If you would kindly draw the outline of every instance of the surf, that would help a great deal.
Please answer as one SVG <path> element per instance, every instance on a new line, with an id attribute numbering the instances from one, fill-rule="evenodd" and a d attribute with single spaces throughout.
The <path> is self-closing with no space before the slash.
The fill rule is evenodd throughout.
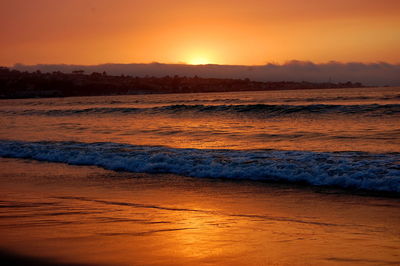
<path id="1" fill-rule="evenodd" d="M 140 173 L 167 173 L 199 178 L 240 179 L 277 182 L 300 183 L 316 186 L 331 186 L 349 189 L 400 193 L 400 153 L 377 154 L 361 152 L 323 152 L 267 150 L 195 149 L 170 148 L 163 146 L 145 146 L 105 142 L 91 143 L 63 141 L 59 142 L 45 141 L 41 142 L 7 141 L 0 141 L 0 157 L 26 158 L 50 162 L 57 162 L 75 165 L 92 165 L 115 171 L 124 171 Z"/>

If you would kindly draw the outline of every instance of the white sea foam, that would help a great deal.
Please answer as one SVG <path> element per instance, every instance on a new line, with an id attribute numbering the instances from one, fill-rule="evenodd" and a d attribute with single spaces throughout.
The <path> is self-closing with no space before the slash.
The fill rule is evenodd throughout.
<path id="1" fill-rule="evenodd" d="M 392 192 L 400 192 L 400 153 L 380 154 L 375 154 L 356 152 L 342 152 L 324 153 L 301 151 L 253 150 L 215 150 L 183 149 L 149 146 L 140 146 L 112 143 L 47 142 L 0 141 L 0 157 L 26 158 L 54 162 L 59 162 L 77 165 L 93 165 L 112 170 L 120 170 L 133 172 L 156 173 L 169 173 L 202 178 L 248 179 L 255 180 L 287 182 L 300 182 L 318 186 L 335 186 L 345 188 Z"/>

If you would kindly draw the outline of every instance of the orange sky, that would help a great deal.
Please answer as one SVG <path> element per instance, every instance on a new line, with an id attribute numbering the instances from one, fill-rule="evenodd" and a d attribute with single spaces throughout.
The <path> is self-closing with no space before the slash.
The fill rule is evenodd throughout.
<path id="1" fill-rule="evenodd" d="M 55 0 L 0 0 L 0 65 L 51 63 L 82 64 L 117 63 L 145 63 L 149 62 L 178 63 L 178 62 L 259 65 L 269 62 L 282 63 L 291 59 L 325 62 L 332 60 L 347 62 L 351 61 L 368 62 L 385 61 L 391 63 L 400 63 L 400 0 L 223 0 Z"/>

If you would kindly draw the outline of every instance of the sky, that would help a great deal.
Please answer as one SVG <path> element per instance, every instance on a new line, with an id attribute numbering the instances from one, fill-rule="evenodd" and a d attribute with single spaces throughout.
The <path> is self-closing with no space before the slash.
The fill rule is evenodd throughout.
<path id="1" fill-rule="evenodd" d="M 170 63 L 242 65 L 262 65 L 268 63 L 283 64 L 289 60 L 311 61 L 317 63 L 323 63 L 333 61 L 370 63 L 375 62 L 400 63 L 400 0 L 262 0 L 128 0 L 0 0 L 0 65 L 11 66 L 16 63 L 29 64 L 73 64 L 88 65 L 108 63 L 149 63 L 153 62 Z"/>

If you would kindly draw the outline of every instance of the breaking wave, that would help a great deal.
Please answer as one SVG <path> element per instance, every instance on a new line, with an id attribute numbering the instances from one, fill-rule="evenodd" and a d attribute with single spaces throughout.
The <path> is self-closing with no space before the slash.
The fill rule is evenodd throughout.
<path id="1" fill-rule="evenodd" d="M 277 105 L 255 104 L 249 105 L 171 105 L 159 107 L 145 108 L 139 108 L 121 107 L 117 108 L 111 107 L 104 107 L 80 109 L 38 110 L 6 111 L 1 111 L 1 113 L 27 115 L 38 115 L 61 116 L 84 114 L 171 114 L 191 114 L 195 113 L 204 115 L 211 114 L 218 114 L 222 115 L 227 114 L 244 114 L 267 117 L 270 116 L 280 116 L 298 114 L 302 114 L 307 115 L 312 114 L 316 115 L 321 114 L 353 115 L 356 114 L 376 116 L 383 115 L 400 115 L 400 104 L 393 104 L 381 105 L 377 104 L 359 105 L 328 105 L 324 104 L 304 105 Z"/>
<path id="2" fill-rule="evenodd" d="M 158 146 L 141 146 L 113 143 L 49 142 L 0 141 L 0 157 L 27 158 L 52 162 L 60 162 L 75 165 L 92 165 L 102 167 L 106 169 L 148 173 L 167 173 L 202 178 L 246 179 L 266 181 L 289 182 L 299 182 L 317 186 L 334 186 L 343 188 L 400 193 L 400 153 L 376 154 L 357 152 L 319 152 L 297 151 L 261 150 L 247 150 L 181 149 Z"/>

